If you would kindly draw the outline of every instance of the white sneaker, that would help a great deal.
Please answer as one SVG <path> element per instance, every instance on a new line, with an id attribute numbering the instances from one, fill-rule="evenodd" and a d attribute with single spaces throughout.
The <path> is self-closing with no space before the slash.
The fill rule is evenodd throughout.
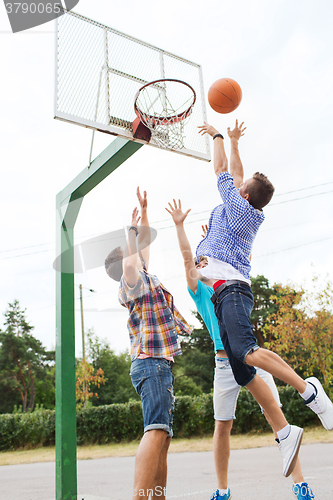
<path id="1" fill-rule="evenodd" d="M 299 449 L 301 444 L 303 433 L 303 429 L 297 426 L 291 425 L 290 427 L 290 431 L 287 437 L 281 440 L 277 440 L 282 455 L 283 461 L 283 473 L 286 478 L 292 473 L 295 466 L 298 455 Z"/>
<path id="2" fill-rule="evenodd" d="M 333 430 L 333 404 L 326 394 L 319 380 L 315 377 L 310 377 L 304 380 L 309 383 L 315 387 L 316 393 L 315 397 L 305 402 L 305 404 L 317 414 L 326 430 Z"/>

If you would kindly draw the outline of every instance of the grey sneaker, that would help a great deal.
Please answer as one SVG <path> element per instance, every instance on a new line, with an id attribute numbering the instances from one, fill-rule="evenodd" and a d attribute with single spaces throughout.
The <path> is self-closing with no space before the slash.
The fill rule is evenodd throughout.
<path id="1" fill-rule="evenodd" d="M 290 427 L 290 431 L 287 437 L 281 440 L 277 440 L 282 456 L 283 460 L 283 473 L 286 478 L 292 473 L 295 466 L 298 455 L 299 449 L 301 444 L 303 433 L 303 429 L 297 426 L 291 425 Z"/>
<path id="2" fill-rule="evenodd" d="M 311 384 L 316 389 L 316 394 L 304 403 L 317 414 L 323 425 L 325 429 L 330 431 L 333 430 L 333 404 L 326 394 L 319 380 L 315 377 L 310 377 L 304 380 Z"/>

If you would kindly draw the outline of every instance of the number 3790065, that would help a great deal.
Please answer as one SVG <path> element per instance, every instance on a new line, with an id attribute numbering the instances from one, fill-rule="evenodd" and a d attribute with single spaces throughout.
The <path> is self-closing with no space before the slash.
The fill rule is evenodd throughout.
<path id="1" fill-rule="evenodd" d="M 14 2 L 12 3 L 6 3 L 5 6 L 8 14 L 15 13 L 21 13 L 25 14 L 30 13 L 32 14 L 37 13 L 55 13 L 57 14 L 61 12 L 61 4 L 45 3 L 47 4 L 41 3 L 26 3 Z"/>

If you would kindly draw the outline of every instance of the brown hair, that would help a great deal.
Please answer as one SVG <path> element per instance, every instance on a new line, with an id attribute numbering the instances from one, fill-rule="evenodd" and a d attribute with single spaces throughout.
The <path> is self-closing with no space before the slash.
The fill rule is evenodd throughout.
<path id="1" fill-rule="evenodd" d="M 248 185 L 249 202 L 253 207 L 260 210 L 267 205 L 270 201 L 273 195 L 275 189 L 272 184 L 264 174 L 257 172 L 253 175 L 253 181 Z"/>
<path id="2" fill-rule="evenodd" d="M 206 256 L 202 256 L 202 255 L 198 257 L 196 257 L 194 258 L 194 262 L 195 266 L 199 264 L 200 262 L 205 261 L 208 263 L 208 258 Z"/>
<path id="3" fill-rule="evenodd" d="M 123 252 L 120 246 L 110 252 L 110 253 L 105 260 L 105 269 L 109 277 L 119 282 L 122 276 L 123 272 Z"/>

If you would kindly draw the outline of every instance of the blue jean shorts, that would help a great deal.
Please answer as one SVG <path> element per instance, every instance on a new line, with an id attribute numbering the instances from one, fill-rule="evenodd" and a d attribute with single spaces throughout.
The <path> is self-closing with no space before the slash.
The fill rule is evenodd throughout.
<path id="1" fill-rule="evenodd" d="M 151 430 L 160 429 L 166 431 L 169 437 L 173 436 L 172 428 L 174 401 L 173 388 L 174 378 L 172 372 L 172 365 L 173 363 L 163 358 L 154 358 L 151 357 L 143 359 L 136 359 L 132 361 L 130 373 L 133 386 L 141 399 L 144 424 L 144 433 Z"/>
<path id="2" fill-rule="evenodd" d="M 256 339 L 253 333 L 250 317 L 253 306 L 253 296 L 250 286 L 239 284 L 235 284 L 226 287 L 217 298 L 214 306 L 215 312 L 219 325 L 221 338 L 236 380 L 239 385 L 246 386 L 252 381 L 255 376 L 256 372 L 255 368 L 246 364 L 245 359 L 248 354 L 260 348 L 256 343 Z"/>

